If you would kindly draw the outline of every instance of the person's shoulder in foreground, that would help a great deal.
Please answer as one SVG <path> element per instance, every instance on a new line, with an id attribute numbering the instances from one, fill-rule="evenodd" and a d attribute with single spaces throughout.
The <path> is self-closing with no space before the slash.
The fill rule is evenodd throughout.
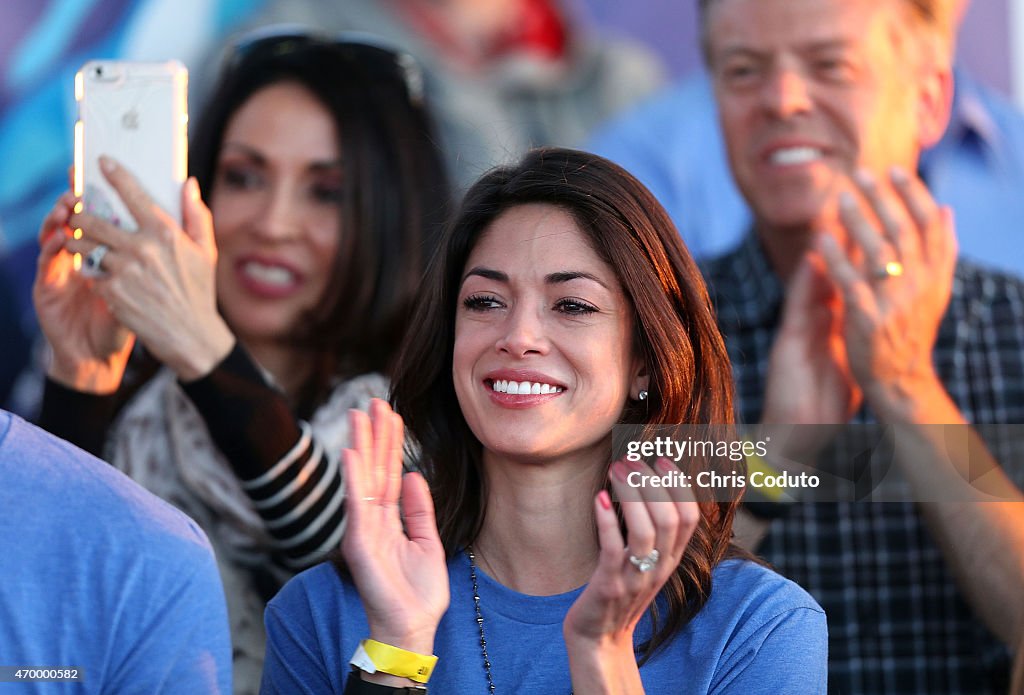
<path id="1" fill-rule="evenodd" d="M 225 693 L 231 692 L 231 651 L 224 597 L 212 551 L 203 532 L 184 514 L 149 493 L 100 460 L 4 411 L 0 411 L 0 574 L 0 662 L 9 667 L 77 669 L 83 683 L 80 692 Z"/>
<path id="2" fill-rule="evenodd" d="M 795 695 L 827 692 L 827 630 L 824 612 L 813 598 L 793 582 L 759 564 L 744 560 L 725 560 L 714 570 L 712 594 L 702 610 L 662 651 L 656 652 L 640 671 L 647 691 L 748 695 L 785 693 Z M 354 585 L 340 579 L 335 568 L 327 562 L 294 577 L 269 604 L 267 609 L 268 649 L 261 692 L 265 695 L 281 693 L 342 693 L 350 668 L 347 663 L 360 639 L 368 637 L 366 617 Z M 515 611 L 494 611 L 487 642 L 514 641 L 527 660 L 568 673 L 565 650 L 561 643 L 561 618 L 580 590 L 555 597 L 527 597 L 517 593 Z M 451 606 L 439 628 L 436 642 L 439 660 L 428 687 L 435 692 L 456 692 L 475 676 L 484 679 L 474 630 L 466 632 L 463 618 L 473 624 L 472 586 L 468 583 L 468 562 L 463 553 L 448 561 L 452 587 Z M 481 590 L 495 591 L 492 580 L 482 576 Z M 549 645 L 542 654 L 533 652 L 537 638 Z M 649 617 L 645 617 L 636 634 L 649 634 Z M 458 655 L 446 655 L 440 645 L 449 645 Z M 490 630 L 504 624 L 500 632 Z"/>

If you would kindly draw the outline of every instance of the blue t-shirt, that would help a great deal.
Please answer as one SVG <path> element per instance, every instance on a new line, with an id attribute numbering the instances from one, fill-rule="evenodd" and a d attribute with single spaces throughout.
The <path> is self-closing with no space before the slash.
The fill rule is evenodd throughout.
<path id="1" fill-rule="evenodd" d="M 6 412 L 0 410 L 0 665 L 33 668 L 77 667 L 83 671 L 84 683 L 0 683 L 0 693 L 231 693 L 231 650 L 224 596 L 212 551 L 204 534 L 188 517 L 148 492 L 105 463 Z"/>
<path id="2" fill-rule="evenodd" d="M 670 643 L 639 669 L 646 693 L 705 693 L 744 695 L 796 695 L 826 693 L 827 665 L 827 633 L 824 613 L 815 601 L 794 583 L 755 563 L 730 559 L 714 569 L 712 595 L 702 610 Z M 370 636 L 365 614 L 353 584 L 341 581 L 333 567 L 324 563 L 293 578 L 269 604 L 266 613 L 268 644 L 261 692 L 265 695 L 312 693 L 342 693 L 350 670 L 348 663 L 360 640 Z M 496 694 L 567 695 L 571 689 L 567 654 L 562 634 L 562 621 L 583 588 L 559 595 L 539 597 L 520 594 L 501 585 L 478 569 L 479 595 Z M 468 559 L 461 553 L 448 562 L 452 601 L 440 624 L 434 644 L 438 662 L 429 684 L 432 693 L 487 693 L 487 684 L 479 642 Z M 650 623 L 645 615 L 634 636 L 641 641 L 650 636 Z"/>

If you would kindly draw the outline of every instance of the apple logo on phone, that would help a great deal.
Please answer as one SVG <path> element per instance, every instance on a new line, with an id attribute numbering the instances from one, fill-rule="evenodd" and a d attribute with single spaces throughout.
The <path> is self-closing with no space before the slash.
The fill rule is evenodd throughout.
<path id="1" fill-rule="evenodd" d="M 123 114 L 121 121 L 124 128 L 128 130 L 137 130 L 139 125 L 139 115 L 136 109 L 131 109 Z"/>

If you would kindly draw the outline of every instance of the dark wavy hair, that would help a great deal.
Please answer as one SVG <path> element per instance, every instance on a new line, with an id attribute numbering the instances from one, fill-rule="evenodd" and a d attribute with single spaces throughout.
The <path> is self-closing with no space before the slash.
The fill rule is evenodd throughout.
<path id="1" fill-rule="evenodd" d="M 421 466 L 432 488 L 441 538 L 449 555 L 459 552 L 478 537 L 486 511 L 487 481 L 482 472 L 482 446 L 466 423 L 457 400 L 452 377 L 456 303 L 465 263 L 476 243 L 499 215 L 515 206 L 537 203 L 555 205 L 571 214 L 600 257 L 614 269 L 634 312 L 634 343 L 646 361 L 650 382 L 647 401 L 628 401 L 620 422 L 639 425 L 645 437 L 658 425 L 697 424 L 729 428 L 733 420 L 731 368 L 703 280 L 665 210 L 640 182 L 619 166 L 598 156 L 573 150 L 549 148 L 531 151 L 517 164 L 489 171 L 469 190 L 429 266 L 426 280 L 401 352 L 393 385 L 393 404 L 420 448 Z M 731 525 L 739 502 L 738 495 L 727 500 L 699 499 L 702 517 L 678 569 L 661 591 L 668 607 L 663 622 L 653 608 L 655 635 L 642 649 L 647 657 L 695 615 L 710 596 L 712 569 L 728 554 L 743 555 L 731 543 Z M 715 466 L 730 471 L 722 461 L 693 461 L 694 466 Z"/>
<path id="2" fill-rule="evenodd" d="M 411 58 L 362 37 L 346 40 L 321 38 L 294 33 L 264 36 L 235 45 L 192 135 L 191 173 L 197 177 L 205 200 L 215 193 L 217 163 L 227 125 L 234 114 L 256 91 L 273 84 L 292 81 L 308 89 L 331 115 L 342 156 L 343 196 L 339 247 L 324 297 L 291 339 L 315 354 L 312 372 L 300 391 L 295 405 L 299 413 L 308 415 L 326 396 L 333 380 L 371 371 L 389 372 L 429 253 L 436 244 L 449 207 L 450 191 L 432 120 L 423 101 L 422 78 Z"/>

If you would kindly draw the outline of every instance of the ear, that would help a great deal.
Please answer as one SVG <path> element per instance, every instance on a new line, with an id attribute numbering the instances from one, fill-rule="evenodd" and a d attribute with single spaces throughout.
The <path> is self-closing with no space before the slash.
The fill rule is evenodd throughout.
<path id="1" fill-rule="evenodd" d="M 919 144 L 922 149 L 926 149 L 936 144 L 942 137 L 947 127 L 951 113 L 954 88 L 953 74 L 948 51 L 937 45 L 930 51 L 925 51 L 920 68 L 918 100 Z"/>
<path id="2" fill-rule="evenodd" d="M 629 399 L 634 401 L 639 400 L 639 395 L 640 391 L 648 391 L 650 382 L 649 373 L 646 363 L 642 358 L 636 358 L 633 365 L 632 378 L 630 384 L 629 395 Z"/>

